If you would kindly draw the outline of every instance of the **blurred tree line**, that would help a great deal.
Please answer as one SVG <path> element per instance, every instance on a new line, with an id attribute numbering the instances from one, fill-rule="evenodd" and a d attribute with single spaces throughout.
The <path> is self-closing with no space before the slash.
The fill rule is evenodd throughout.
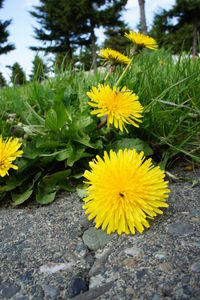
<path id="1" fill-rule="evenodd" d="M 35 38 L 41 42 L 41 47 L 32 46 L 29 48 L 38 52 L 33 61 L 33 66 L 30 77 L 30 81 L 35 80 L 41 81 L 47 77 L 49 70 L 41 57 L 37 54 L 42 51 L 46 54 L 53 54 L 55 58 L 52 66 L 51 71 L 56 72 L 63 71 L 69 63 L 82 67 L 86 70 L 93 68 L 95 72 L 99 62 L 97 54 L 98 49 L 97 39 L 95 30 L 100 28 L 104 32 L 105 40 L 101 47 L 107 47 L 123 52 L 129 42 L 124 36 L 124 32 L 129 30 L 128 26 L 121 18 L 128 0 L 61 0 L 40 0 L 39 4 L 34 7 L 30 14 L 37 20 L 38 26 L 34 28 Z M 148 34 L 152 36 L 158 41 L 159 45 L 167 48 L 171 48 L 173 53 L 180 53 L 181 49 L 187 51 L 192 51 L 193 55 L 197 57 L 199 50 L 200 8 L 200 0 L 177 0 L 172 8 L 168 11 L 164 9 L 155 15 L 152 28 L 148 31 L 146 23 L 145 12 L 145 0 L 138 0 L 138 4 L 140 9 L 140 23 L 137 28 L 144 34 Z M 8 42 L 9 33 L 7 28 L 11 23 L 10 19 L 5 21 L 0 21 L 0 55 L 15 49 L 14 45 Z M 11 82 L 17 86 L 27 81 L 24 71 L 17 62 L 11 67 Z M 0 71 L 0 86 L 6 86 L 6 81 Z M 0 9 L 3 8 L 3 4 L 4 0 L 0 0 Z"/>
<path id="2" fill-rule="evenodd" d="M 116 32 L 119 34 L 120 30 L 127 27 L 125 23 L 121 20 L 121 16 L 127 2 L 127 0 L 100 0 L 96 1 L 92 0 L 75 0 L 71 1 L 63 0 L 58 1 L 54 0 L 49 1 L 45 0 L 40 0 L 39 5 L 35 6 L 31 14 L 37 20 L 39 27 L 34 29 L 36 39 L 40 40 L 44 44 L 40 47 L 31 47 L 32 50 L 42 50 L 48 53 L 63 54 L 63 56 L 68 55 L 68 61 L 72 60 L 74 56 L 77 58 L 76 50 L 81 49 L 79 58 L 84 64 L 86 61 L 85 68 L 88 69 L 88 62 L 92 61 L 92 67 L 96 72 L 97 64 L 97 47 L 96 43 L 97 39 L 95 29 L 104 28 L 107 39 L 107 45 L 109 45 L 109 40 L 113 43 L 112 39 Z M 123 34 L 119 37 L 123 39 Z"/>
<path id="3" fill-rule="evenodd" d="M 166 48 L 170 47 L 173 53 L 180 53 L 181 49 L 185 51 L 192 51 L 193 56 L 197 56 L 199 51 L 198 45 L 199 45 L 200 18 L 200 0 L 176 0 L 175 5 L 169 10 L 163 10 L 158 14 L 155 15 L 153 25 L 150 34 L 158 41 L 159 45 Z"/>

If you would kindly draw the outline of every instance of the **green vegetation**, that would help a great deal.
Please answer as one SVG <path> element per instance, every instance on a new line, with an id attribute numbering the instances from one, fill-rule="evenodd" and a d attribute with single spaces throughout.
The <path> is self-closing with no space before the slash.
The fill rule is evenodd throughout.
<path id="1" fill-rule="evenodd" d="M 5 87 L 7 84 L 5 79 L 2 73 L 0 71 L 0 88 Z"/>
<path id="2" fill-rule="evenodd" d="M 36 195 L 36 201 L 41 204 L 47 204 L 53 201 L 58 190 L 62 189 L 73 192 L 82 182 L 82 174 L 88 166 L 88 162 L 98 154 L 102 154 L 104 150 L 135 147 L 137 151 L 143 150 L 146 156 L 151 155 L 155 162 L 165 167 L 168 161 L 172 160 L 177 156 L 181 155 L 200 164 L 200 124 L 199 120 L 200 114 L 200 92 L 199 88 L 200 82 L 199 73 L 200 63 L 198 59 L 193 59 L 183 55 L 174 64 L 171 53 L 160 50 L 151 53 L 145 51 L 134 59 L 134 63 L 121 84 L 134 91 L 139 97 L 141 104 L 145 107 L 144 119 L 139 129 L 127 125 L 130 134 L 123 133 L 113 127 L 109 129 L 105 127 L 98 129 L 99 119 L 90 115 L 90 110 L 86 93 L 91 87 L 103 82 L 105 74 L 99 72 L 95 75 L 81 71 L 74 71 L 69 65 L 65 72 L 58 74 L 55 78 L 47 79 L 41 83 L 37 81 L 18 87 L 6 87 L 0 91 L 0 130 L 4 137 L 12 135 L 20 138 L 23 142 L 23 157 L 18 160 L 19 171 L 10 171 L 11 176 L 0 178 L 0 197 L 4 198 L 7 192 L 11 193 L 14 205 L 20 204 L 27 200 L 32 195 Z M 109 75 L 108 81 L 112 86 L 122 72 L 121 67 L 117 67 L 117 73 Z"/>
<path id="3" fill-rule="evenodd" d="M 33 65 L 32 72 L 30 76 L 30 80 L 32 81 L 37 80 L 35 81 L 40 81 L 40 82 L 46 78 L 47 78 L 48 70 L 47 66 L 46 65 L 43 61 L 41 57 L 40 58 L 38 54 L 37 53 L 33 61 Z"/>
<path id="4" fill-rule="evenodd" d="M 13 85 L 24 85 L 22 84 L 26 83 L 26 75 L 22 68 L 19 64 L 19 63 L 15 62 L 17 63 L 12 64 L 14 65 L 10 67 L 12 73 L 11 74 L 11 81 Z"/>

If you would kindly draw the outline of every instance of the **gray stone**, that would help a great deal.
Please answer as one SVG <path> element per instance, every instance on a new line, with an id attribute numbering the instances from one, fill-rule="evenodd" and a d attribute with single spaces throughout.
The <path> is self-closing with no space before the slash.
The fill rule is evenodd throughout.
<path id="1" fill-rule="evenodd" d="M 98 287 L 93 288 L 83 294 L 81 294 L 73 298 L 73 300 L 91 300 L 95 299 L 104 294 L 112 288 L 114 281 L 112 281 L 107 283 L 106 283 Z"/>
<path id="2" fill-rule="evenodd" d="M 161 260 L 165 258 L 166 258 L 167 254 L 164 252 L 158 252 L 155 254 L 155 258 Z"/>
<path id="3" fill-rule="evenodd" d="M 2 296 L 6 298 L 10 298 L 16 294 L 21 288 L 21 287 L 15 284 L 12 284 L 7 283 L 3 284 L 2 289 L 0 285 L 0 290 L 2 290 Z"/>
<path id="4" fill-rule="evenodd" d="M 88 251 L 88 249 L 86 245 L 82 243 L 80 244 L 78 244 L 76 248 L 76 250 L 81 257 L 85 257 L 87 255 Z"/>
<path id="5" fill-rule="evenodd" d="M 69 293 L 68 291 L 69 298 L 72 298 L 81 293 L 83 293 L 87 291 L 88 291 L 88 287 L 84 279 L 80 277 L 76 277 L 72 278 L 72 279 L 69 289 Z"/>
<path id="6" fill-rule="evenodd" d="M 92 266 L 94 262 L 94 256 L 92 254 L 88 254 L 85 258 L 86 262 L 90 265 Z"/>
<path id="7" fill-rule="evenodd" d="M 14 299 L 15 300 L 29 300 L 29 297 L 27 296 L 22 296 L 24 295 L 20 296 L 19 296 Z"/>
<path id="8" fill-rule="evenodd" d="M 104 265 L 100 263 L 96 262 L 92 267 L 89 272 L 89 276 L 92 277 L 90 276 L 94 276 L 101 273 L 101 272 L 104 268 Z"/>
<path id="9" fill-rule="evenodd" d="M 160 296 L 158 294 L 154 294 L 152 300 L 160 300 Z"/>
<path id="10" fill-rule="evenodd" d="M 18 208 L 12 208 L 0 201 L 0 221 L 1 225 L 0 246 L 0 300 L 15 300 L 21 297 L 27 297 L 31 300 L 37 300 L 68 299 L 68 292 L 73 276 L 81 277 L 85 283 L 91 289 L 74 297 L 73 300 L 91 300 L 95 299 L 110 300 L 154 299 L 152 300 L 166 299 L 195 300 L 200 299 L 200 288 L 198 284 L 199 274 L 199 230 L 197 221 L 200 214 L 200 204 L 199 200 L 200 184 L 193 187 L 189 182 L 175 181 L 168 185 L 171 191 L 168 199 L 169 209 L 163 209 L 163 215 L 158 216 L 153 220 L 149 219 L 150 228 L 144 230 L 143 234 L 127 235 L 114 233 L 110 242 L 102 249 L 90 251 L 83 241 L 82 237 L 86 227 L 82 226 L 80 219 L 83 214 L 82 201 L 73 193 L 59 192 L 56 199 L 50 206 L 40 206 L 30 202 Z M 10 285 L 19 285 L 22 289 L 9 298 L 4 297 L 2 293 Z M 189 224 L 189 235 L 187 225 L 177 232 L 173 232 L 177 224 Z M 196 169 L 195 173 L 189 172 L 190 177 L 200 176 L 200 169 Z M 12 230 L 12 234 L 6 230 L 8 224 Z M 89 226 L 94 226 L 92 222 L 87 222 Z M 181 177 L 187 177 L 184 171 Z M 172 233 L 167 230 L 171 227 Z"/>
<path id="11" fill-rule="evenodd" d="M 89 249 L 95 251 L 101 248 L 105 247 L 106 244 L 112 240 L 113 235 L 108 235 L 105 231 L 98 229 L 94 228 L 96 227 L 92 227 L 90 228 L 84 232 L 83 237 L 83 241 L 87 246 Z"/>
<path id="12" fill-rule="evenodd" d="M 196 262 L 191 265 L 191 269 L 193 272 L 200 273 L 200 261 L 199 261 L 197 262 Z"/>
<path id="13" fill-rule="evenodd" d="M 138 280 L 141 280 L 142 277 L 146 275 L 146 270 L 144 269 L 145 270 L 141 270 L 137 271 L 136 275 Z"/>
<path id="14" fill-rule="evenodd" d="M 57 288 L 53 286 L 45 285 L 44 287 L 43 285 L 44 294 L 45 292 L 45 297 L 49 297 L 53 299 L 56 299 L 59 294 L 59 292 L 58 288 Z"/>
<path id="15" fill-rule="evenodd" d="M 158 269 L 164 272 L 170 272 L 172 269 L 171 265 L 169 264 L 171 263 L 164 262 L 158 265 Z"/>
<path id="16" fill-rule="evenodd" d="M 33 271 L 34 270 L 30 270 L 28 271 L 20 277 L 21 280 L 26 283 L 32 279 Z"/>
<path id="17" fill-rule="evenodd" d="M 103 275 L 101 274 L 97 274 L 97 275 L 90 277 L 89 284 L 89 290 L 91 290 L 92 289 L 103 285 L 104 281 L 105 280 Z"/>
<path id="18" fill-rule="evenodd" d="M 143 253 L 142 249 L 139 248 L 135 246 L 134 246 L 130 248 L 126 248 L 124 251 L 124 253 L 132 257 L 137 257 L 142 255 Z"/>
<path id="19" fill-rule="evenodd" d="M 179 236 L 187 235 L 193 232 L 194 228 L 193 230 L 193 225 L 188 222 L 180 221 L 179 222 L 173 223 L 168 226 L 168 229 L 169 233 L 173 235 L 178 237 Z"/>
<path id="20" fill-rule="evenodd" d="M 43 273 L 51 274 L 61 271 L 67 270 L 68 272 L 72 271 L 72 263 L 51 263 L 53 262 L 40 266 L 40 272 Z"/>
<path id="21" fill-rule="evenodd" d="M 81 216 L 80 219 L 80 224 L 82 228 L 86 230 L 87 229 L 90 227 L 91 223 L 91 220 L 90 222 L 85 214 Z"/>

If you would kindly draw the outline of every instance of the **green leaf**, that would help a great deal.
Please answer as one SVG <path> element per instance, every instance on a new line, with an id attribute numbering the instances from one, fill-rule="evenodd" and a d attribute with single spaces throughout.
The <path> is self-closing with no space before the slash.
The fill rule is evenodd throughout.
<path id="1" fill-rule="evenodd" d="M 34 182 L 36 182 L 39 178 L 41 176 L 42 172 L 41 171 L 37 173 L 34 178 Z"/>
<path id="2" fill-rule="evenodd" d="M 53 202 L 55 198 L 56 194 L 56 192 L 48 193 L 46 191 L 46 194 L 44 190 L 43 193 L 40 189 L 36 195 L 36 199 L 37 203 L 44 205 L 46 205 Z"/>
<path id="3" fill-rule="evenodd" d="M 14 176 L 9 178 L 6 183 L 6 185 L 2 186 L 0 186 L 0 192 L 7 192 L 12 190 L 19 186 L 21 186 L 21 185 L 27 178 L 28 177 L 21 176 L 17 175 L 19 176 Z"/>
<path id="4" fill-rule="evenodd" d="M 84 189 L 76 188 L 77 195 L 82 199 L 83 198 L 87 196 L 87 191 Z"/>
<path id="5" fill-rule="evenodd" d="M 57 153 L 56 157 L 55 157 L 57 161 L 62 161 L 66 159 L 73 153 L 73 149 L 69 141 L 65 149 L 62 150 Z"/>
<path id="6" fill-rule="evenodd" d="M 45 149 L 49 149 L 47 150 L 54 149 L 60 145 L 60 142 L 59 141 L 55 141 L 49 138 L 50 137 L 47 137 L 43 138 L 45 137 L 39 138 L 38 136 L 36 143 L 36 148 Z"/>
<path id="7" fill-rule="evenodd" d="M 85 153 L 85 148 L 79 149 L 76 148 L 70 155 L 67 161 L 67 165 L 71 167 L 72 167 L 75 162 L 82 158 L 91 156 L 91 154 L 87 153 Z"/>
<path id="8" fill-rule="evenodd" d="M 67 169 L 67 170 L 56 172 L 50 175 L 45 175 L 47 176 L 43 177 L 42 181 L 46 186 L 55 187 L 58 185 L 59 187 L 59 183 L 63 182 L 63 181 L 67 180 L 67 178 L 71 173 L 71 169 Z"/>
<path id="9" fill-rule="evenodd" d="M 59 153 L 57 153 L 55 157 L 57 161 L 62 161 L 68 158 L 70 155 L 69 149 L 66 149 L 59 151 Z"/>
<path id="10" fill-rule="evenodd" d="M 47 194 L 63 189 L 61 190 L 72 191 L 70 192 L 74 191 L 74 189 L 70 182 L 69 177 L 71 173 L 71 169 L 66 169 L 68 170 L 60 171 L 56 172 L 52 174 L 49 174 L 43 177 L 39 184 L 38 190 L 39 190 L 38 194 Z"/>
<path id="11" fill-rule="evenodd" d="M 42 166 L 43 167 L 50 164 L 54 159 L 54 156 L 49 156 L 51 157 L 48 156 L 46 157 L 44 157 L 40 159 L 40 168 Z"/>
<path id="12" fill-rule="evenodd" d="M 11 193 L 11 195 L 13 202 L 13 206 L 15 206 L 19 205 L 23 203 L 27 200 L 29 199 L 32 194 L 33 190 L 31 189 L 26 190 L 24 193 L 20 194 L 17 194 Z"/>
<path id="13" fill-rule="evenodd" d="M 55 104 L 56 103 L 57 104 L 62 103 L 65 93 L 66 89 L 66 85 L 65 85 L 61 87 L 59 87 L 59 88 L 56 92 L 56 93 L 53 100 Z"/>
<path id="14" fill-rule="evenodd" d="M 70 127 L 70 131 L 73 132 L 80 131 L 80 130 L 85 128 L 92 124 L 93 122 L 93 120 L 91 116 L 87 115 L 77 115 L 77 112 L 76 114 L 73 118 L 72 123 Z"/>
<path id="15" fill-rule="evenodd" d="M 133 148 L 138 152 L 143 151 L 145 156 L 148 156 L 153 154 L 153 152 L 151 148 L 143 141 L 137 138 L 123 138 L 123 139 L 116 141 L 112 144 L 111 143 L 110 149 L 115 150 L 113 151 L 117 151 L 120 149 L 125 149 L 125 148 L 129 149 L 133 149 Z"/>
<path id="16" fill-rule="evenodd" d="M 34 160 L 35 159 L 38 157 L 39 157 L 39 155 L 44 151 L 34 148 L 36 147 L 27 146 L 24 150 L 23 154 L 23 158 L 26 158 Z M 21 162 L 21 159 L 20 160 Z"/>
<path id="17" fill-rule="evenodd" d="M 32 161 L 28 160 L 30 159 L 25 159 L 23 156 L 18 162 L 18 172 L 22 172 L 26 169 L 32 165 Z M 23 154 L 24 156 L 24 153 Z"/>
<path id="18" fill-rule="evenodd" d="M 72 137 L 73 141 L 79 142 L 81 144 L 87 147 L 95 149 L 94 148 L 96 147 L 94 146 L 90 143 L 90 139 L 89 135 L 84 134 L 84 135 L 81 136 L 77 134 Z"/>
<path id="19" fill-rule="evenodd" d="M 45 126 L 46 128 L 55 132 L 57 132 L 57 131 L 59 127 L 58 128 L 58 123 L 56 111 L 52 108 L 47 112 L 45 123 Z"/>
<path id="20" fill-rule="evenodd" d="M 57 120 L 57 124 L 58 128 L 62 129 L 61 128 L 67 123 L 67 121 L 71 120 L 71 118 L 66 109 L 63 103 L 62 102 L 58 104 L 54 107 L 54 108 L 57 114 L 57 116 L 59 116 Z"/>
<path id="21" fill-rule="evenodd" d="M 78 179 L 82 178 L 84 173 L 80 173 L 78 174 L 74 174 L 69 177 L 71 177 L 77 179 Z"/>

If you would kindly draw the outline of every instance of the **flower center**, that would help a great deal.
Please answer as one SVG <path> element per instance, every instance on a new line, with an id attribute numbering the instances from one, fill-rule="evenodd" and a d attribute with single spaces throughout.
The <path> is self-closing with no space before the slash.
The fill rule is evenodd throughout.
<path id="1" fill-rule="evenodd" d="M 5 165 L 5 160 L 3 159 L 4 160 L 0 160 L 0 167 L 4 167 Z"/>

